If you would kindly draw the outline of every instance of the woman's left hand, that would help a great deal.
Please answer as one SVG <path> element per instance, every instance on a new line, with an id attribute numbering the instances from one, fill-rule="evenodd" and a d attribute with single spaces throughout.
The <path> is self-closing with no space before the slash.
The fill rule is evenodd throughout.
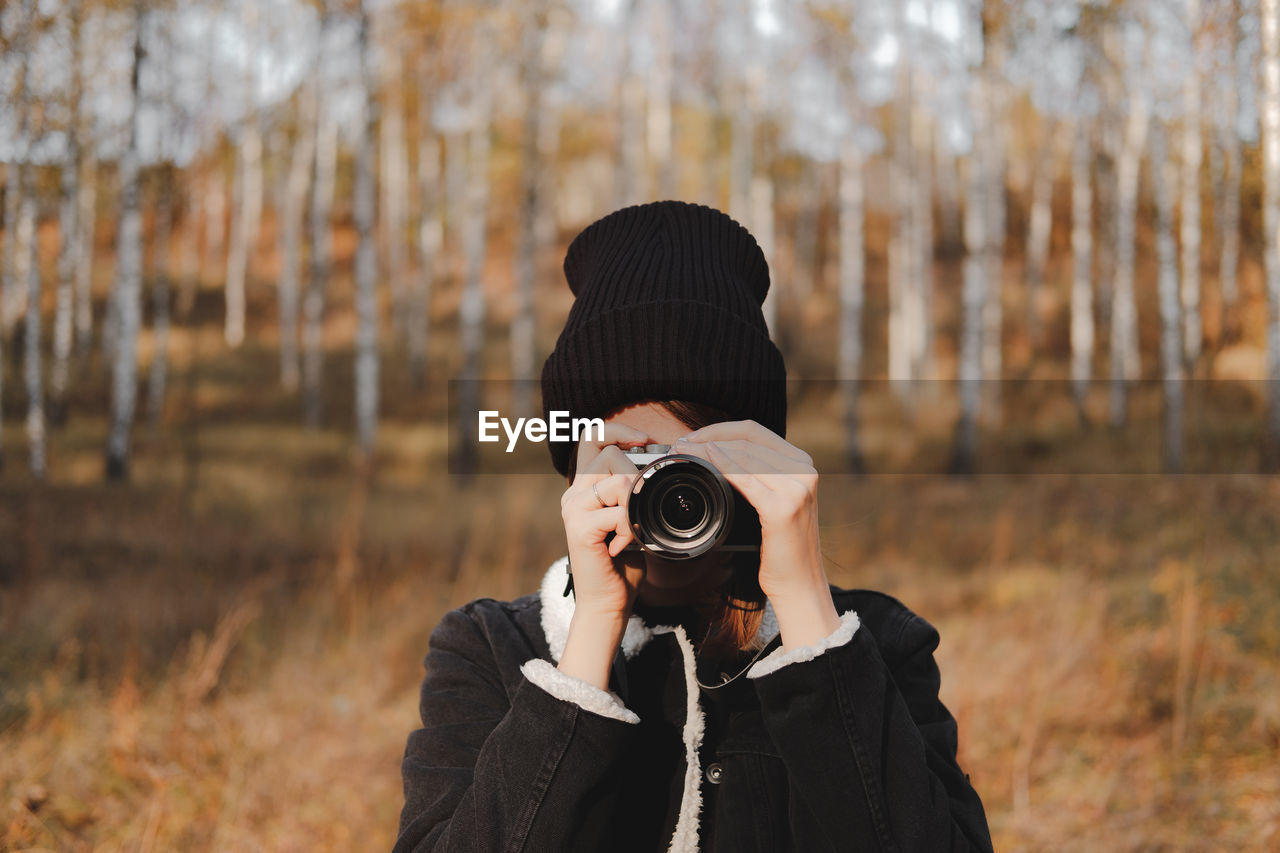
<path id="1" fill-rule="evenodd" d="M 713 464 L 759 513 L 762 531 L 759 583 L 778 617 L 783 643 L 788 649 L 813 644 L 835 631 L 840 624 L 822 562 L 818 525 L 817 494 L 818 475 L 808 454 L 753 420 L 716 423 L 685 436 L 672 447 L 672 452 L 698 456 Z"/>

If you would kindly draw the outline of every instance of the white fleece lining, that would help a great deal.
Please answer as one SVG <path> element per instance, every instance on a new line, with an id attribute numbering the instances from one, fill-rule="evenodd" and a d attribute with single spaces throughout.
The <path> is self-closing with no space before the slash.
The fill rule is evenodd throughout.
<path id="1" fill-rule="evenodd" d="M 563 672 L 546 660 L 534 658 L 522 665 L 521 670 L 527 679 L 554 697 L 572 703 L 585 710 L 601 716 L 632 724 L 639 724 L 639 717 L 624 705 L 618 696 Z"/>
<path id="2" fill-rule="evenodd" d="M 829 649 L 839 647 L 849 642 L 861 624 L 857 612 L 850 610 L 840 616 L 840 626 L 829 635 L 813 645 L 800 647 L 787 651 L 781 646 L 753 665 L 747 672 L 747 677 L 752 679 L 759 678 L 774 672 L 789 664 L 810 661 Z"/>
<path id="3" fill-rule="evenodd" d="M 669 853 L 697 853 L 699 842 L 699 815 L 702 803 L 701 790 L 702 769 L 699 761 L 698 752 L 703 740 L 705 722 L 699 701 L 699 689 L 697 685 L 694 650 L 682 626 L 662 626 L 654 629 L 654 634 L 673 633 L 680 648 L 683 660 L 686 686 L 686 720 L 683 731 L 686 761 L 686 769 L 681 803 L 676 826 L 669 849 Z"/>

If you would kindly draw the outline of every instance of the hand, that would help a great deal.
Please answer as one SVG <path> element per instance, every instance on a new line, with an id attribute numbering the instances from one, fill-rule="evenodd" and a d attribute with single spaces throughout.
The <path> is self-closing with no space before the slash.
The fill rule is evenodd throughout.
<path id="1" fill-rule="evenodd" d="M 750 420 L 712 424 L 678 440 L 672 451 L 697 456 L 715 465 L 759 513 L 762 535 L 759 582 L 777 614 L 784 644 L 788 649 L 815 643 L 835 631 L 840 624 L 822 562 L 818 524 L 817 497 L 818 476 L 809 455 L 756 422 Z"/>
<path id="2" fill-rule="evenodd" d="M 560 499 L 576 602 L 565 650 L 558 666 L 561 670 L 605 689 L 614 654 L 619 644 L 640 583 L 644 575 L 643 562 L 617 559 L 633 538 L 626 503 L 638 469 L 619 448 L 644 445 L 649 439 L 643 432 L 617 423 L 606 423 L 600 442 L 582 442 L 577 451 L 576 477 Z"/>

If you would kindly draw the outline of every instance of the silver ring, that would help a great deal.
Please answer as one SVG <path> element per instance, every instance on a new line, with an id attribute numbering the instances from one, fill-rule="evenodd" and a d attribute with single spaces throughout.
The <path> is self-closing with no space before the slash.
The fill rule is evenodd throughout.
<path id="1" fill-rule="evenodd" d="M 598 481 L 597 483 L 593 483 L 592 488 L 593 493 L 602 508 L 609 508 L 609 505 L 607 505 L 599 494 L 597 487 L 598 485 Z"/>

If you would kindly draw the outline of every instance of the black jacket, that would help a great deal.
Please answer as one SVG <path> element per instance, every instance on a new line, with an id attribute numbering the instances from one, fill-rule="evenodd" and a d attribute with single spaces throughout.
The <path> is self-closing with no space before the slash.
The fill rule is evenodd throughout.
<path id="1" fill-rule="evenodd" d="M 937 631 L 895 599 L 876 592 L 832 590 L 843 625 L 830 648 L 771 654 L 722 690 L 704 690 L 695 683 L 693 648 L 681 626 L 648 627 L 633 615 L 614 666 L 613 698 L 553 670 L 566 640 L 574 600 L 564 597 L 565 564 L 562 559 L 549 570 L 539 593 L 508 602 L 481 599 L 447 614 L 432 635 L 420 705 L 424 727 L 410 734 L 403 763 L 405 801 L 395 851 L 721 850 L 726 851 L 933 851 L 992 850 L 981 800 L 956 762 L 956 722 L 938 698 Z M 763 635 L 777 635 L 776 621 L 767 610 Z M 581 685 L 580 693 L 567 696 L 565 682 Z"/>

